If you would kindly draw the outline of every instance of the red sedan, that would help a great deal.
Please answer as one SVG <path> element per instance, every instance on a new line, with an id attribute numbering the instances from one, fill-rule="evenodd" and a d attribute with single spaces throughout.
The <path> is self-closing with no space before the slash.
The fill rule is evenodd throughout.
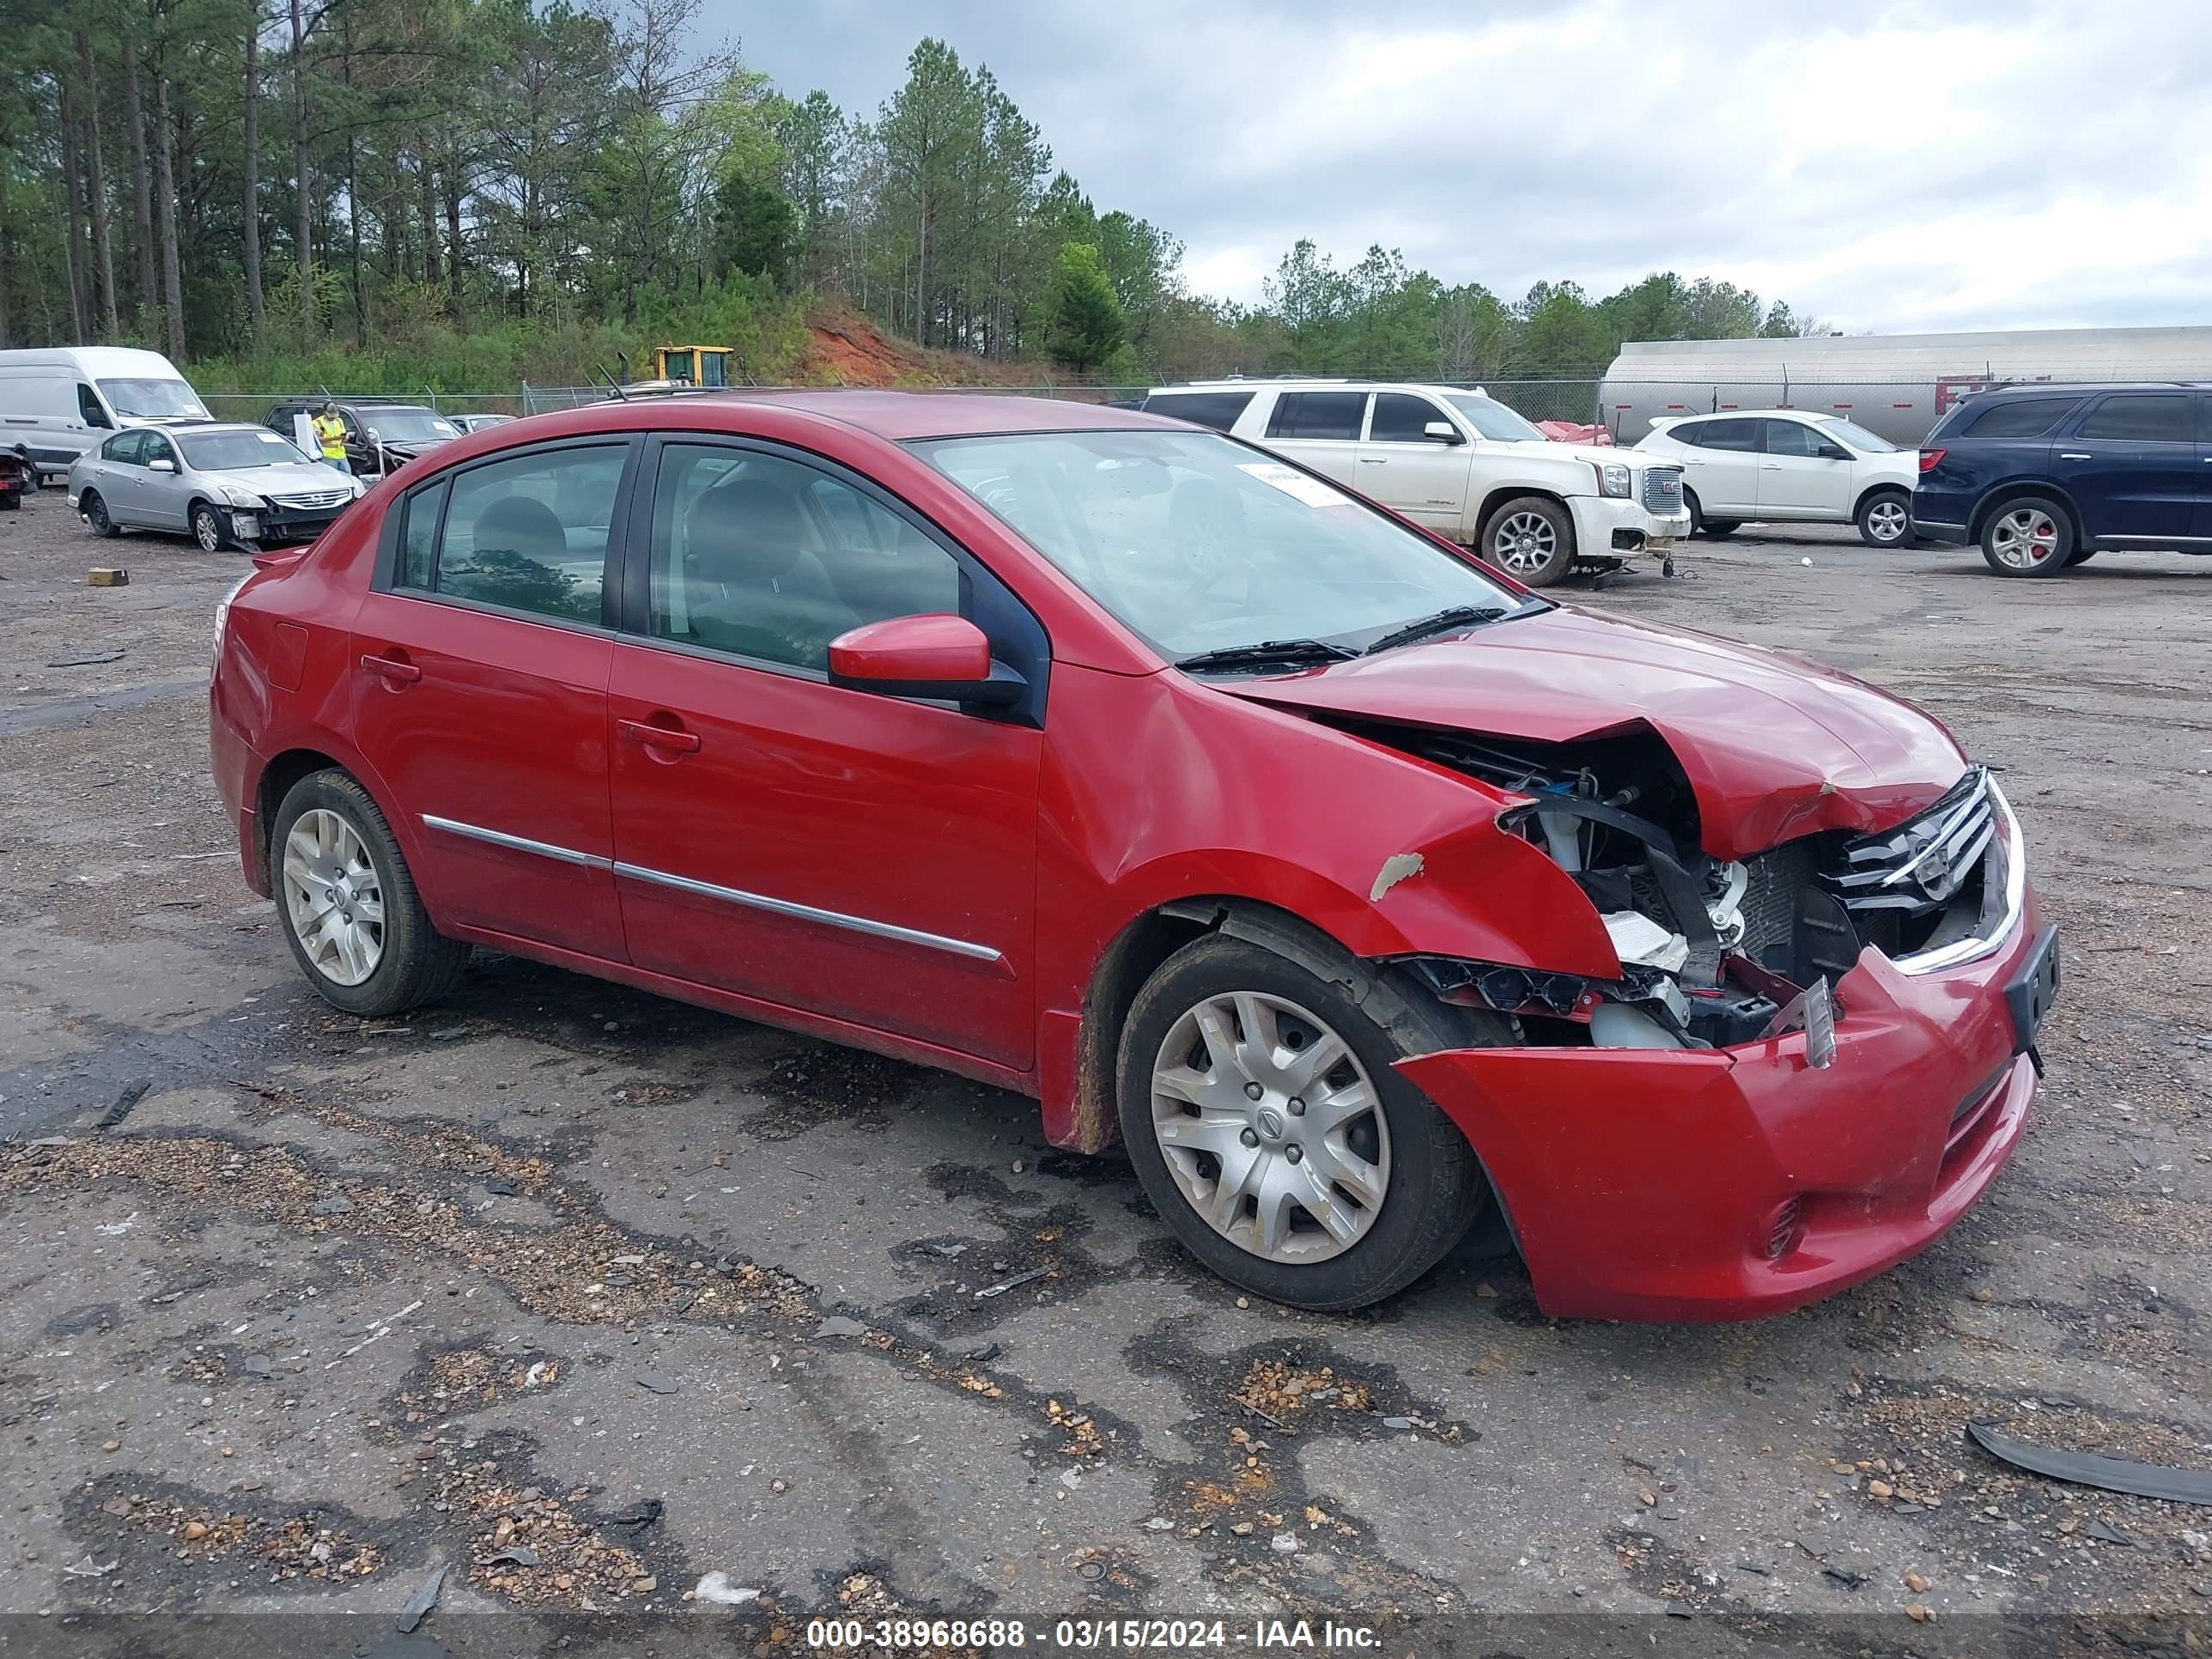
<path id="1" fill-rule="evenodd" d="M 1739 645 L 1553 605 L 1319 477 L 1220 434 L 1128 411 L 1019 398 L 854 392 L 638 399 L 515 422 L 454 441 L 374 489 L 307 551 L 266 556 L 221 611 L 210 703 L 213 763 L 252 887 L 275 897 L 301 969 L 337 1008 L 386 1016 L 447 993 L 478 944 L 1031 1093 L 1055 1144 L 1092 1152 L 1122 1139 L 1152 1200 L 1189 1249 L 1237 1285 L 1309 1309 L 1350 1309 L 1407 1285 L 1496 1203 L 1551 1314 L 1714 1320 L 1785 1310 L 1878 1272 L 1931 1242 L 1992 1182 L 2022 1133 L 2057 957 L 2026 884 L 2021 834 L 2002 791 L 1936 721 L 1861 682 Z"/>

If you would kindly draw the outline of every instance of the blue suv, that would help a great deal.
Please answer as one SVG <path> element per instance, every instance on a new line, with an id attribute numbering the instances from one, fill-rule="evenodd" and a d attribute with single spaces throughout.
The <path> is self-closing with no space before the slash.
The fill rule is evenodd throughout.
<path id="1" fill-rule="evenodd" d="M 1922 445 L 1912 512 L 1914 529 L 1928 541 L 1978 544 L 1992 571 L 2005 576 L 2049 576 L 2107 550 L 2167 550 L 2212 555 L 2212 385 L 2170 383 L 2115 386 L 2021 385 L 1972 394 L 1948 412 Z"/>

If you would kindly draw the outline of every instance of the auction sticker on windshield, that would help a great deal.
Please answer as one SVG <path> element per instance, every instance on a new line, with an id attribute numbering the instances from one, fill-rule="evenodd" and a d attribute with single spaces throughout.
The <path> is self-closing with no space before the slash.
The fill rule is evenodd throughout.
<path id="1" fill-rule="evenodd" d="M 1353 504 L 1351 497 L 1325 483 L 1280 463 L 1239 464 L 1239 470 L 1286 493 L 1306 505 L 1320 507 Z"/>

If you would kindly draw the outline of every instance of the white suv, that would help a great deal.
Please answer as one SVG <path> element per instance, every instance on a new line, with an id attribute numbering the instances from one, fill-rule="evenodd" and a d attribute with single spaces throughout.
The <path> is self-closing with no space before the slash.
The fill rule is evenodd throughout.
<path id="1" fill-rule="evenodd" d="M 1729 535 L 1744 520 L 1856 523 L 1863 541 L 1880 549 L 1909 545 L 1913 538 L 1910 507 L 1918 470 L 1918 452 L 1901 449 L 1841 416 L 1789 409 L 1657 419 L 1636 449 L 1684 468 L 1687 501 L 1698 532 L 1714 537 Z"/>
<path id="2" fill-rule="evenodd" d="M 1194 422 L 1264 446 L 1477 552 L 1483 559 L 1531 586 L 1551 586 L 1577 568 L 1600 572 L 1620 568 L 1623 555 L 1648 554 L 1663 560 L 1670 574 L 1675 546 L 1692 529 L 1678 465 L 1632 451 L 1555 444 L 1518 414 L 1476 391 L 1414 384 L 1287 380 L 1217 381 L 1153 389 L 1141 404 L 1146 410 Z"/>

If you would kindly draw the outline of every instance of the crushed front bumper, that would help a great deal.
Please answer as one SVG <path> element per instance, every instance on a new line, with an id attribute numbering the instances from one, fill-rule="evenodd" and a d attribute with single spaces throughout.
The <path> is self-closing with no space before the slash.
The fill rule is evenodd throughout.
<path id="1" fill-rule="evenodd" d="M 1691 1321 L 1739 1320 L 1790 1310 L 1881 1273 L 1929 1244 L 1979 1198 L 2008 1160 L 2024 1128 L 2037 1074 L 2014 1015 L 2015 992 L 2042 945 L 2032 897 L 2018 927 L 1995 953 L 1943 973 L 1907 976 L 1870 948 L 1839 983 L 1835 1061 L 1824 1070 L 1808 1066 L 1802 1032 L 1723 1049 L 1510 1048 L 1447 1051 L 1403 1060 L 1399 1067 L 1467 1133 L 1492 1179 L 1546 1313 L 1556 1316 Z"/>
<path id="2" fill-rule="evenodd" d="M 1644 552 L 1658 557 L 1671 557 L 1690 533 L 1691 520 L 1686 509 L 1672 515 L 1654 514 L 1633 499 L 1595 496 L 1576 496 L 1568 498 L 1575 524 L 1577 552 L 1587 558 Z"/>

